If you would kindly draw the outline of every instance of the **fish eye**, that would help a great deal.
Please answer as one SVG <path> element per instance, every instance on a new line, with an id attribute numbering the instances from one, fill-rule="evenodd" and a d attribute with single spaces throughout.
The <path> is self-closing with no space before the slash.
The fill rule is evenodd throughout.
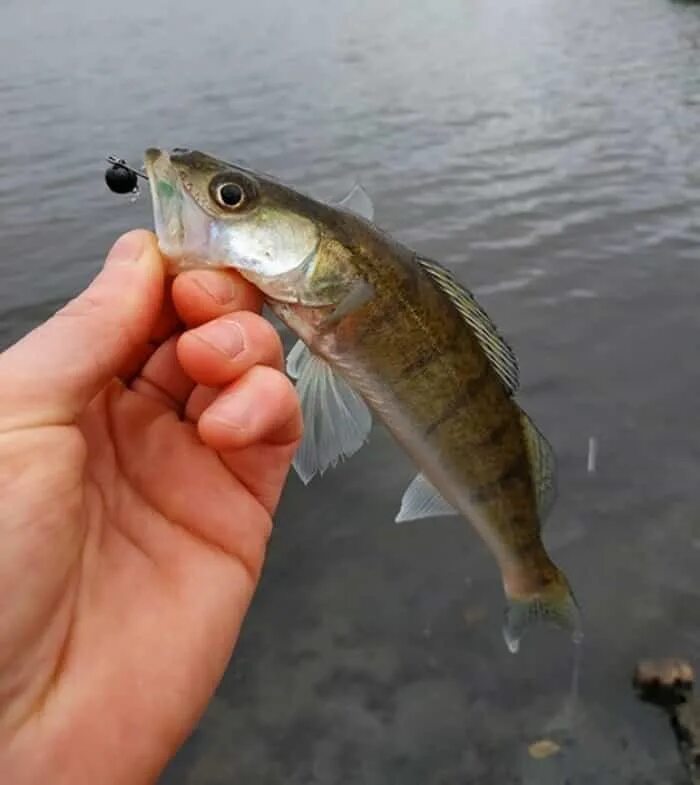
<path id="1" fill-rule="evenodd" d="M 245 200 L 245 195 L 241 186 L 232 182 L 225 182 L 217 186 L 215 190 L 215 197 L 217 202 L 222 206 L 231 209 L 239 208 Z"/>

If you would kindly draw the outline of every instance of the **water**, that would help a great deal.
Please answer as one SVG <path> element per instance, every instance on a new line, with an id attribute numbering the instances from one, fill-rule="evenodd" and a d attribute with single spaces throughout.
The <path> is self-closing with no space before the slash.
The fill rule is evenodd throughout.
<path id="1" fill-rule="evenodd" d="M 571 680 L 572 647 L 554 631 L 528 636 L 517 658 L 507 652 L 500 636 L 502 598 L 495 567 L 472 530 L 454 520 L 391 524 L 412 468 L 382 430 L 350 463 L 306 489 L 291 480 L 279 513 L 265 574 L 231 667 L 198 730 L 162 778 L 165 785 L 393 783 L 427 785 L 462 783 L 653 783 L 683 780 L 671 736 L 662 717 L 634 701 L 629 682 L 637 658 L 658 655 L 695 656 L 700 642 L 700 499 L 700 434 L 697 403 L 700 268 L 700 7 L 661 0 L 446 0 L 417 4 L 397 0 L 209 2 L 73 2 L 5 0 L 0 7 L 0 266 L 0 341 L 6 345 L 87 283 L 118 231 L 151 222 L 148 200 L 119 199 L 102 185 L 103 157 L 110 152 L 136 162 L 147 145 L 193 146 L 261 168 L 322 198 L 342 197 L 358 179 L 374 197 L 378 223 L 415 248 L 450 265 L 475 290 L 520 357 L 522 400 L 557 449 L 560 469 L 560 496 L 545 539 L 571 579 L 585 613 L 586 632 L 575 731 L 565 738 L 562 753 L 543 762 L 528 759 L 527 744 L 561 731 Z M 586 471 L 589 439 L 596 444 L 595 474 Z"/>

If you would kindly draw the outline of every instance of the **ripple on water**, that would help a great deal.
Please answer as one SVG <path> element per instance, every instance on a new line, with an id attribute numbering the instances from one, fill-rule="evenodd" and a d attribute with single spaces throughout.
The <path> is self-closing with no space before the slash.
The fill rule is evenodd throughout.
<path id="1" fill-rule="evenodd" d="M 105 191 L 103 156 L 112 153 L 137 161 L 147 145 L 198 147 L 269 172 L 322 198 L 338 198 L 358 179 L 373 194 L 379 223 L 411 246 L 454 267 L 460 280 L 475 290 L 518 352 L 524 384 L 519 399 L 554 444 L 560 463 L 560 496 L 547 531 L 584 607 L 593 643 L 586 650 L 582 697 L 589 718 L 579 756 L 558 779 L 611 785 L 667 780 L 657 742 L 630 703 L 626 675 L 641 648 L 691 646 L 697 621 L 688 598 L 697 582 L 697 435 L 694 429 L 700 373 L 693 351 L 700 328 L 700 174 L 700 9 L 660 0 L 481 0 L 408 3 L 400 0 L 208 2 L 176 4 L 164 0 L 75 3 L 4 0 L 0 4 L 0 266 L 0 336 L 5 344 L 49 313 L 91 277 L 118 231 L 152 223 L 147 199 L 132 205 Z M 266 574 L 237 653 L 239 671 L 222 685 L 214 724 L 208 721 L 162 782 L 309 782 L 400 782 L 404 785 L 521 780 L 517 744 L 546 724 L 555 695 L 561 694 L 569 661 L 559 638 L 534 635 L 517 663 L 503 650 L 499 636 L 500 591 L 492 565 L 468 529 L 437 521 L 395 532 L 388 522 L 412 469 L 379 428 L 364 453 L 307 492 L 291 481 L 283 501 Z M 585 443 L 591 433 L 599 435 L 606 455 L 593 478 L 585 473 Z M 343 716 L 350 699 L 365 725 L 359 744 L 352 734 L 361 725 L 327 723 Z M 448 736 L 434 735 L 433 720 L 451 693 Z M 465 591 L 483 614 L 466 630 L 462 623 Z M 384 674 L 367 652 L 385 651 L 393 669 Z M 307 651 L 301 683 L 294 651 Z M 647 617 L 630 611 L 647 603 L 656 611 Z M 337 668 L 345 656 L 353 667 L 350 676 Z M 367 743 L 369 729 L 378 730 L 381 743 Z M 627 751 L 620 758 L 619 728 Z"/>

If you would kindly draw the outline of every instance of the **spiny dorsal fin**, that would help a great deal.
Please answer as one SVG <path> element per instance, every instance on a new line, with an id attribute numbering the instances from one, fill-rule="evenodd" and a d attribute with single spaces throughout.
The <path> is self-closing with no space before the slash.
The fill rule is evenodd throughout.
<path id="1" fill-rule="evenodd" d="M 467 323 L 473 330 L 488 359 L 511 395 L 517 390 L 519 383 L 519 373 L 517 361 L 512 349 L 499 334 L 495 325 L 470 292 L 457 281 L 452 273 L 440 264 L 418 256 L 417 261 L 422 268 L 432 279 L 451 299 Z"/>
<path id="2" fill-rule="evenodd" d="M 370 221 L 374 220 L 374 208 L 373 203 L 369 195 L 361 185 L 357 182 L 347 196 L 342 199 L 337 205 L 343 209 L 348 210 Z"/>
<path id="3" fill-rule="evenodd" d="M 556 474 L 555 457 L 552 447 L 530 419 L 527 414 L 521 411 L 521 422 L 525 438 L 535 491 L 540 523 L 543 524 L 556 499 Z"/>

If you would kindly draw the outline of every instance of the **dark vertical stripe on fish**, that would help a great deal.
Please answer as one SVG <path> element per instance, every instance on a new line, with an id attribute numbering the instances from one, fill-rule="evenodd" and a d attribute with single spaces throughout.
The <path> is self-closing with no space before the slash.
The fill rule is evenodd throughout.
<path id="1" fill-rule="evenodd" d="M 504 436 L 508 433 L 512 426 L 511 418 L 507 418 L 490 430 L 484 439 L 478 442 L 474 442 L 472 446 L 476 448 L 492 447 L 498 445 L 503 440 Z"/>
<path id="2" fill-rule="evenodd" d="M 464 387 L 458 395 L 448 403 L 445 409 L 440 415 L 426 430 L 425 435 L 429 436 L 439 427 L 460 413 L 465 406 L 474 398 L 489 380 L 490 376 L 490 368 L 484 364 L 479 375 L 465 381 Z"/>
<path id="3" fill-rule="evenodd" d="M 441 353 L 438 347 L 432 346 L 428 347 L 414 359 L 401 369 L 399 376 L 399 380 L 404 380 L 409 378 L 426 369 L 431 363 L 439 358 Z"/>
<path id="4" fill-rule="evenodd" d="M 531 483 L 529 462 L 524 454 L 519 454 L 514 462 L 507 466 L 497 478 L 481 487 L 472 494 L 472 499 L 477 502 L 483 503 L 488 501 L 493 497 L 499 495 L 507 485 L 516 480 L 526 483 Z"/>

